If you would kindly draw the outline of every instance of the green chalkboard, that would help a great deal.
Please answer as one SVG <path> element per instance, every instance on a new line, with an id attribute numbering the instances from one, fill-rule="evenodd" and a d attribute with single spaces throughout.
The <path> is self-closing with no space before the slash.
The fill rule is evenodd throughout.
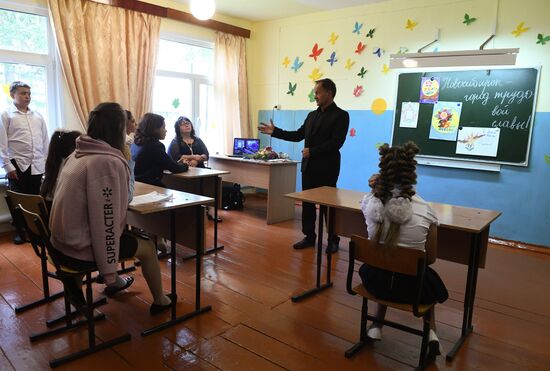
<path id="1" fill-rule="evenodd" d="M 401 73 L 398 77 L 397 95 L 392 138 L 392 144 L 401 144 L 409 140 L 416 142 L 419 147 L 421 156 L 436 158 L 527 166 L 528 160 L 538 83 L 539 68 L 492 68 L 482 69 L 444 70 Z M 457 109 L 452 111 L 443 107 L 447 104 Z M 454 113 L 454 119 L 448 120 L 448 112 Z M 499 128 L 500 130 L 487 130 L 483 128 Z"/>

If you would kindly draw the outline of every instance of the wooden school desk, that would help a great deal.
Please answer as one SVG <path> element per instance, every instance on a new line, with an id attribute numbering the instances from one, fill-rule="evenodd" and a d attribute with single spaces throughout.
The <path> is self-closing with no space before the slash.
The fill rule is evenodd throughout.
<path id="1" fill-rule="evenodd" d="M 477 280 L 478 268 L 483 268 L 485 263 L 490 224 L 501 215 L 501 212 L 436 203 L 429 203 L 437 215 L 439 223 L 438 230 L 438 258 L 467 265 L 468 269 L 464 302 L 464 309 L 461 335 L 451 351 L 446 356 L 451 361 L 469 333 L 473 331 L 472 320 Z M 291 199 L 309 202 L 320 205 L 319 221 L 323 220 L 322 215 L 328 214 L 328 236 L 336 235 L 350 237 L 354 234 L 367 237 L 367 230 L 362 212 L 360 208 L 360 202 L 366 193 L 327 187 L 320 187 L 300 192 L 285 195 Z M 317 248 L 317 276 L 316 287 L 292 298 L 293 301 L 299 301 L 333 285 L 330 279 L 331 261 L 331 254 L 327 254 L 327 266 L 326 283 L 322 285 L 320 281 L 322 252 L 322 238 L 318 238 Z M 322 236 L 324 223 L 318 222 L 318 236 Z"/>
<path id="2" fill-rule="evenodd" d="M 201 307 L 200 297 L 201 262 L 204 246 L 204 205 L 212 204 L 214 200 L 211 198 L 159 187 L 142 183 L 136 181 L 134 197 L 155 191 L 162 194 L 171 194 L 172 198 L 159 202 L 130 206 L 127 215 L 127 223 L 137 227 L 161 237 L 169 238 L 171 242 L 171 294 L 176 296 L 176 242 L 196 250 L 195 262 L 196 280 L 195 310 L 179 317 L 176 316 L 176 300 L 172 301 L 171 314 L 171 319 L 167 322 L 141 332 L 144 337 L 160 330 L 167 328 L 197 315 L 211 310 L 211 306 Z M 178 224 L 176 229 L 176 220 Z"/>
<path id="3" fill-rule="evenodd" d="M 163 179 L 164 184 L 168 188 L 214 198 L 214 246 L 210 249 L 205 250 L 205 255 L 224 248 L 223 246 L 218 246 L 218 212 L 221 201 L 221 196 L 220 191 L 221 185 L 221 181 L 220 177 L 229 173 L 228 171 L 207 169 L 204 168 L 190 167 L 187 172 L 177 174 L 165 173 Z"/>
<path id="4" fill-rule="evenodd" d="M 285 194 L 295 192 L 296 188 L 296 174 L 297 162 L 293 161 L 277 162 L 262 161 L 211 155 L 209 158 L 209 165 L 212 169 L 229 171 L 231 174 L 223 175 L 223 181 L 235 183 L 266 189 L 268 193 L 267 198 L 267 224 L 272 224 L 288 220 L 293 219 L 295 210 L 293 200 L 284 197 Z"/>

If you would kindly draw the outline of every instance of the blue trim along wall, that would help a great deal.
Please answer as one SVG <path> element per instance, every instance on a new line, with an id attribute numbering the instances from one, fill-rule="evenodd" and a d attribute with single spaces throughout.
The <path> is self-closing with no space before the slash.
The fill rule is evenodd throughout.
<path id="1" fill-rule="evenodd" d="M 535 116 L 530 154 L 528 167 L 502 166 L 500 172 L 492 172 L 418 165 L 417 169 L 418 177 L 417 191 L 420 196 L 429 201 L 501 211 L 502 215 L 491 226 L 490 236 L 550 247 L 550 112 L 537 112 Z M 368 192 L 367 181 L 370 175 L 378 170 L 378 153 L 376 148 L 378 143 L 390 142 L 393 116 L 393 111 L 387 111 L 381 115 L 376 115 L 370 111 L 351 110 L 350 115 L 350 130 L 355 129 L 355 136 L 348 135 L 342 150 L 342 163 L 338 186 L 342 188 Z M 309 111 L 300 110 L 292 111 L 263 111 L 259 112 L 259 122 L 267 122 L 272 117 L 276 126 L 286 130 L 295 130 L 301 126 Z M 288 153 L 293 160 L 300 160 L 303 143 L 286 142 L 260 134 L 261 147 L 271 145 L 275 151 Z M 297 190 L 301 190 L 301 177 L 298 169 Z"/>

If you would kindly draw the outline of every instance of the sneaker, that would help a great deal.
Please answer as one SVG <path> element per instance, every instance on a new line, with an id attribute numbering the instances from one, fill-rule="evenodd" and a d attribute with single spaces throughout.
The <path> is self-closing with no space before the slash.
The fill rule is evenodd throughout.
<path id="1" fill-rule="evenodd" d="M 106 286 L 104 289 L 104 294 L 110 298 L 114 296 L 116 294 L 128 288 L 133 284 L 134 280 L 133 276 L 128 276 L 124 278 L 121 277 L 121 282 L 120 286 L 110 285 L 112 286 Z"/>
<path id="2" fill-rule="evenodd" d="M 158 238 L 157 242 L 156 247 L 160 252 L 164 253 L 168 253 L 169 249 L 168 244 L 168 240 L 167 240 L 164 238 Z"/>
<path id="3" fill-rule="evenodd" d="M 316 246 L 315 245 L 315 239 L 307 238 L 309 237 L 305 237 L 300 241 L 295 243 L 293 246 L 294 249 L 303 249 Z"/>
<path id="4" fill-rule="evenodd" d="M 442 351 L 440 343 L 435 331 L 430 329 L 429 333 L 428 350 L 428 356 L 431 357 L 435 357 L 442 354 Z"/>
<path id="5" fill-rule="evenodd" d="M 372 326 L 368 328 L 367 333 L 367 337 L 372 340 L 375 341 L 380 341 L 382 338 L 382 329 L 379 327 Z"/>

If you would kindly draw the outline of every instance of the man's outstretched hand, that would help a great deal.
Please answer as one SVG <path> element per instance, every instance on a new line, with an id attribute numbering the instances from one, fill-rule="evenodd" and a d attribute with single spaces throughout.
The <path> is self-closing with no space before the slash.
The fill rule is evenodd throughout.
<path id="1" fill-rule="evenodd" d="M 264 123 L 260 123 L 258 127 L 258 130 L 262 133 L 270 135 L 273 133 L 275 127 L 272 120 L 271 118 L 269 124 Z"/>

